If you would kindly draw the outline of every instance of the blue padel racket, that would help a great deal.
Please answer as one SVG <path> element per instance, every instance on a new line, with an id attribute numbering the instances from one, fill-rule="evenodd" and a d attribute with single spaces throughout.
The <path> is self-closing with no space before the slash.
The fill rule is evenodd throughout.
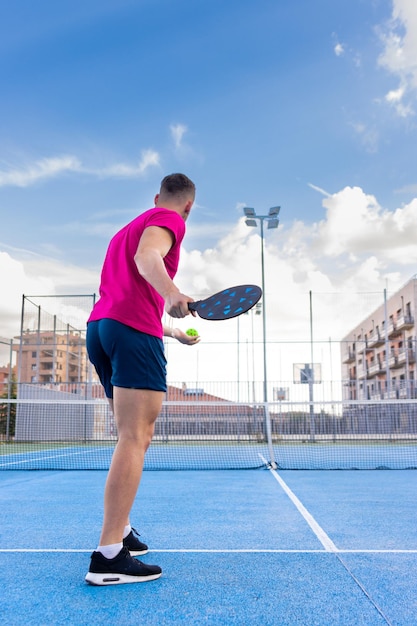
<path id="1" fill-rule="evenodd" d="M 238 316 L 250 310 L 259 300 L 262 294 L 262 290 L 259 286 L 253 285 L 241 285 L 228 288 L 209 297 L 203 300 L 192 302 L 188 304 L 189 310 L 194 311 L 203 319 L 212 320 L 227 320 Z"/>

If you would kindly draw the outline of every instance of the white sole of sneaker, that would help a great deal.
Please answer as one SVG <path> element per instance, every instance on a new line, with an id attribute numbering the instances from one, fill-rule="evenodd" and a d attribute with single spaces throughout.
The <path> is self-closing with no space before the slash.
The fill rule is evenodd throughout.
<path id="1" fill-rule="evenodd" d="M 146 554 L 150 551 L 148 550 L 141 551 L 129 550 L 129 551 L 131 556 L 141 556 Z"/>
<path id="2" fill-rule="evenodd" d="M 133 583 L 138 583 L 150 581 L 158 579 L 162 573 L 146 576 L 131 576 L 122 574 L 114 573 L 104 573 L 106 574 L 88 572 L 85 579 L 89 584 L 97 586 L 102 586 Z"/>

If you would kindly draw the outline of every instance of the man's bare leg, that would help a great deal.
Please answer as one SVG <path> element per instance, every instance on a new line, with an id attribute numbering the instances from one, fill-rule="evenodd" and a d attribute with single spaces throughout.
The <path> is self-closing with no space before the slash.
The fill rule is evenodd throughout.
<path id="1" fill-rule="evenodd" d="M 155 421 L 161 409 L 164 393 L 157 391 L 114 387 L 113 411 L 118 431 L 118 441 L 113 456 L 106 483 L 104 499 L 104 517 L 100 545 L 109 545 L 118 543 L 122 541 L 124 529 L 129 520 L 129 516 L 141 479 L 145 454 L 151 442 L 154 430 Z"/>

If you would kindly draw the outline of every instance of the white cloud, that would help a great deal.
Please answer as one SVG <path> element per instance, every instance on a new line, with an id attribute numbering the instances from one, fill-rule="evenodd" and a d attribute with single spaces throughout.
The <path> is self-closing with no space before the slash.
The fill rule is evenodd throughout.
<path id="1" fill-rule="evenodd" d="M 204 156 L 200 153 L 184 139 L 189 129 L 185 124 L 177 123 L 170 125 L 170 130 L 171 138 L 174 144 L 175 158 L 182 162 L 186 162 L 189 163 L 190 161 L 204 163 Z"/>
<path id="2" fill-rule="evenodd" d="M 381 36 L 384 47 L 383 51 L 379 58 L 379 64 L 399 79 L 399 87 L 390 91 L 386 96 L 386 101 L 393 106 L 400 116 L 407 117 L 415 113 L 410 100 L 415 97 L 417 86 L 417 5 L 415 0 L 393 0 L 393 7 L 391 19 Z M 405 101 L 408 96 L 409 102 Z"/>
<path id="3" fill-rule="evenodd" d="M 53 292 L 53 280 L 46 275 L 37 277 L 27 275 L 26 271 L 23 263 L 17 260 L 5 252 L 0 251 L 0 274 L 2 278 L 1 283 L 0 314 L 0 335 L 10 339 L 18 334 L 20 329 L 20 313 L 22 302 L 22 294 L 40 293 L 44 293 L 48 294 Z"/>
<path id="4" fill-rule="evenodd" d="M 308 183 L 308 186 L 312 189 L 316 191 L 322 195 L 326 197 L 330 197 L 331 195 L 330 193 L 320 187 L 317 186 L 311 183 Z"/>
<path id="5" fill-rule="evenodd" d="M 394 190 L 397 192 L 395 193 L 408 194 L 417 194 L 417 184 L 409 184 L 411 185 L 405 185 L 404 187 Z"/>
<path id="6" fill-rule="evenodd" d="M 67 172 L 76 172 L 81 171 L 81 163 L 76 157 L 63 155 L 63 156 L 41 159 L 32 164 L 20 169 L 10 169 L 6 171 L 0 171 L 0 187 L 5 186 L 11 186 L 26 187 L 41 180 L 52 178 Z"/>
<path id="7" fill-rule="evenodd" d="M 402 100 L 405 91 L 403 87 L 399 87 L 398 89 L 389 91 L 386 95 L 385 98 L 387 102 L 392 103 L 396 103 Z"/>
<path id="8" fill-rule="evenodd" d="M 170 126 L 170 130 L 175 146 L 176 150 L 181 149 L 182 145 L 182 141 L 184 136 L 188 129 L 184 124 L 177 123 Z"/>
<path id="9" fill-rule="evenodd" d="M 63 263 L 52 258 L 21 250 L 11 250 L 7 252 L 0 250 L 0 274 L 2 278 L 1 285 L 0 310 L 0 336 L 11 338 L 19 333 L 20 325 L 20 314 L 23 294 L 28 295 L 47 295 L 85 293 L 93 293 L 98 290 L 99 273 L 75 266 Z"/>
<path id="10" fill-rule="evenodd" d="M 379 141 L 379 134 L 377 130 L 371 126 L 367 126 L 367 125 L 360 122 L 352 122 L 351 125 L 357 134 L 360 138 L 362 143 L 366 150 L 370 153 L 376 153 L 378 149 Z"/>
<path id="11" fill-rule="evenodd" d="M 393 211 L 384 210 L 378 203 L 374 196 L 366 194 L 358 187 L 352 188 L 348 187 L 323 201 L 323 205 L 327 210 L 326 218 L 318 226 L 318 236 L 316 244 L 325 256 L 336 257 L 347 254 L 352 260 L 365 255 L 369 256 L 377 255 L 381 262 L 388 263 L 394 262 L 398 265 L 407 265 L 417 262 L 417 250 L 415 243 L 417 236 L 417 199 L 413 200 L 408 204 Z"/>
<path id="12" fill-rule="evenodd" d="M 337 33 L 332 33 L 333 45 L 333 50 L 334 54 L 338 57 L 345 57 L 348 61 L 353 63 L 356 67 L 361 67 L 361 57 L 359 53 L 352 48 L 346 44 L 341 42 L 338 37 Z"/>
<path id="13" fill-rule="evenodd" d="M 6 170 L 0 171 L 0 187 L 8 186 L 27 187 L 43 180 L 54 178 L 67 173 L 76 173 L 97 176 L 101 178 L 133 178 L 142 176 L 150 167 L 159 167 L 159 155 L 156 151 L 150 150 L 146 150 L 142 152 L 140 162 L 133 164 L 117 163 L 99 168 L 92 168 L 85 165 L 76 157 L 71 155 L 65 155 L 54 157 L 40 159 L 31 164 L 24 166 L 19 169 L 15 168 L 10 168 Z"/>
<path id="14" fill-rule="evenodd" d="M 134 178 L 143 175 L 150 167 L 158 167 L 160 164 L 160 158 L 159 153 L 153 150 L 147 150 L 142 152 L 140 161 L 136 164 L 117 163 L 103 168 L 91 169 L 85 168 L 82 170 L 86 173 L 91 173 L 103 178 Z"/>

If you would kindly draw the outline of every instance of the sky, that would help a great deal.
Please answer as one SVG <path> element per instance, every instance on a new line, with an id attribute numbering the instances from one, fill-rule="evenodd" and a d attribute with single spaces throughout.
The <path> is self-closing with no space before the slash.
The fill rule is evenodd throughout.
<path id="1" fill-rule="evenodd" d="M 367 306 L 379 307 L 384 289 L 395 292 L 417 272 L 417 5 L 414 0 L 175 0 L 37 0 L 18 0 L 0 5 L 0 341 L 7 341 L 19 332 L 22 295 L 97 294 L 101 266 L 109 240 L 120 227 L 151 206 L 163 175 L 181 170 L 193 179 L 197 188 L 196 204 L 188 221 L 177 282 L 182 291 L 198 299 L 232 284 L 261 282 L 261 243 L 259 229 L 245 226 L 242 209 L 249 205 L 262 215 L 272 206 L 281 206 L 279 228 L 265 232 L 265 298 L 268 342 L 309 339 L 309 292 L 314 293 L 314 339 L 341 338 L 368 313 Z M 230 326 L 197 322 L 204 341 L 235 335 Z M 0 351 L 0 365 L 8 359 Z M 177 323 L 186 329 L 190 320 Z"/>

